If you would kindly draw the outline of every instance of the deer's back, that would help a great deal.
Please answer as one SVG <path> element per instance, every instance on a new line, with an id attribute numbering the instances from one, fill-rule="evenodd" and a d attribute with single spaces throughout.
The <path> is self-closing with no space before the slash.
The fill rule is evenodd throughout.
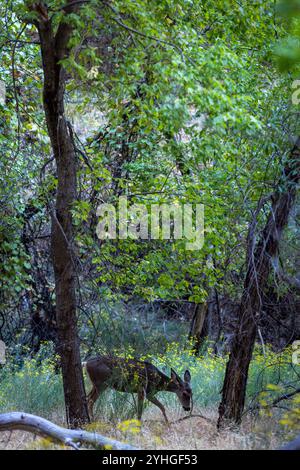
<path id="1" fill-rule="evenodd" d="M 164 375 L 152 364 L 146 361 L 142 361 L 111 356 L 98 356 L 87 361 L 86 367 L 91 380 L 98 389 L 109 387 L 122 392 L 129 392 L 136 393 L 141 389 L 145 389 L 148 392 L 160 386 Z"/>

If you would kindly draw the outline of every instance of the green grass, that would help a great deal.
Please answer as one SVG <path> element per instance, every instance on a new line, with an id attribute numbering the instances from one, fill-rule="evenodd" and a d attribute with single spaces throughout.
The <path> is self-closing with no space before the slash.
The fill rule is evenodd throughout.
<path id="1" fill-rule="evenodd" d="M 64 406 L 62 383 L 60 374 L 55 373 L 53 360 L 45 359 L 41 364 L 37 358 L 25 359 L 21 368 L 9 362 L 0 372 L 0 380 L 1 384 L 0 391 L 0 408 L 1 412 L 14 411 L 23 411 L 34 414 L 41 415 L 45 417 L 49 416 L 54 412 L 63 412 Z"/>

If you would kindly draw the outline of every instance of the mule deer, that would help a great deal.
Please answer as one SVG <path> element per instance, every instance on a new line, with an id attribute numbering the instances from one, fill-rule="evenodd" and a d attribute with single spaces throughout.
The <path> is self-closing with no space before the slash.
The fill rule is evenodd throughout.
<path id="1" fill-rule="evenodd" d="M 137 411 L 138 419 L 142 419 L 143 405 L 146 398 L 160 409 L 167 423 L 168 421 L 164 406 L 155 396 L 158 392 L 163 391 L 172 392 L 176 394 L 185 412 L 191 409 L 192 392 L 191 385 L 191 376 L 188 370 L 185 371 L 183 381 L 172 368 L 170 378 L 149 362 L 108 356 L 100 356 L 90 359 L 84 363 L 93 386 L 87 398 L 90 417 L 93 418 L 93 406 L 100 393 L 106 389 L 111 388 L 121 392 L 137 393 L 138 400 Z"/>

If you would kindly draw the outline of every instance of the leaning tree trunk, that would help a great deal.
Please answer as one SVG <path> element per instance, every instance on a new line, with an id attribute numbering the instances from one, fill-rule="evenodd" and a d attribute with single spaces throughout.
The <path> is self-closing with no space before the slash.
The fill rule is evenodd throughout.
<path id="1" fill-rule="evenodd" d="M 274 195 L 272 201 L 272 207 L 264 229 L 255 248 L 253 238 L 254 226 L 250 227 L 248 242 L 251 241 L 247 262 L 248 267 L 239 312 L 239 320 L 237 330 L 235 335 L 229 360 L 227 364 L 222 394 L 222 398 L 219 408 L 219 415 L 218 428 L 233 422 L 240 424 L 244 406 L 249 365 L 252 356 L 262 305 L 261 293 L 265 289 L 272 264 L 272 260 L 277 254 L 280 240 L 283 229 L 287 224 L 290 211 L 296 196 L 296 185 L 299 181 L 300 175 L 300 137 L 290 154 L 283 172 L 284 176 L 280 189 Z"/>
<path id="2" fill-rule="evenodd" d="M 69 55 L 68 44 L 72 30 L 70 25 L 62 21 L 55 35 L 45 4 L 33 4 L 39 17 L 36 23 L 39 32 L 44 76 L 43 102 L 48 130 L 52 148 L 56 163 L 58 184 L 57 189 L 56 204 L 52 211 L 51 249 L 55 279 L 56 305 L 56 316 L 58 340 L 58 351 L 61 358 L 61 363 L 67 420 L 69 427 L 76 427 L 89 421 L 88 415 L 80 357 L 79 340 L 77 330 L 76 307 L 76 268 L 74 258 L 72 212 L 72 205 L 76 198 L 76 158 L 74 145 L 65 115 L 64 104 L 65 72 L 60 62 Z M 68 1 L 64 7 L 65 13 L 73 12 L 72 1 Z"/>

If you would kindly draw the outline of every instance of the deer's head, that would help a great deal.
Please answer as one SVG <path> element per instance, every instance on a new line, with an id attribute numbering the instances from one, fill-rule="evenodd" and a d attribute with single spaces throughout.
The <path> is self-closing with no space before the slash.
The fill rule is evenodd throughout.
<path id="1" fill-rule="evenodd" d="M 171 370 L 171 386 L 172 390 L 177 396 L 182 406 L 185 411 L 190 411 L 191 409 L 192 392 L 191 383 L 191 375 L 188 369 L 185 371 L 183 381 L 179 376 L 172 368 Z"/>

